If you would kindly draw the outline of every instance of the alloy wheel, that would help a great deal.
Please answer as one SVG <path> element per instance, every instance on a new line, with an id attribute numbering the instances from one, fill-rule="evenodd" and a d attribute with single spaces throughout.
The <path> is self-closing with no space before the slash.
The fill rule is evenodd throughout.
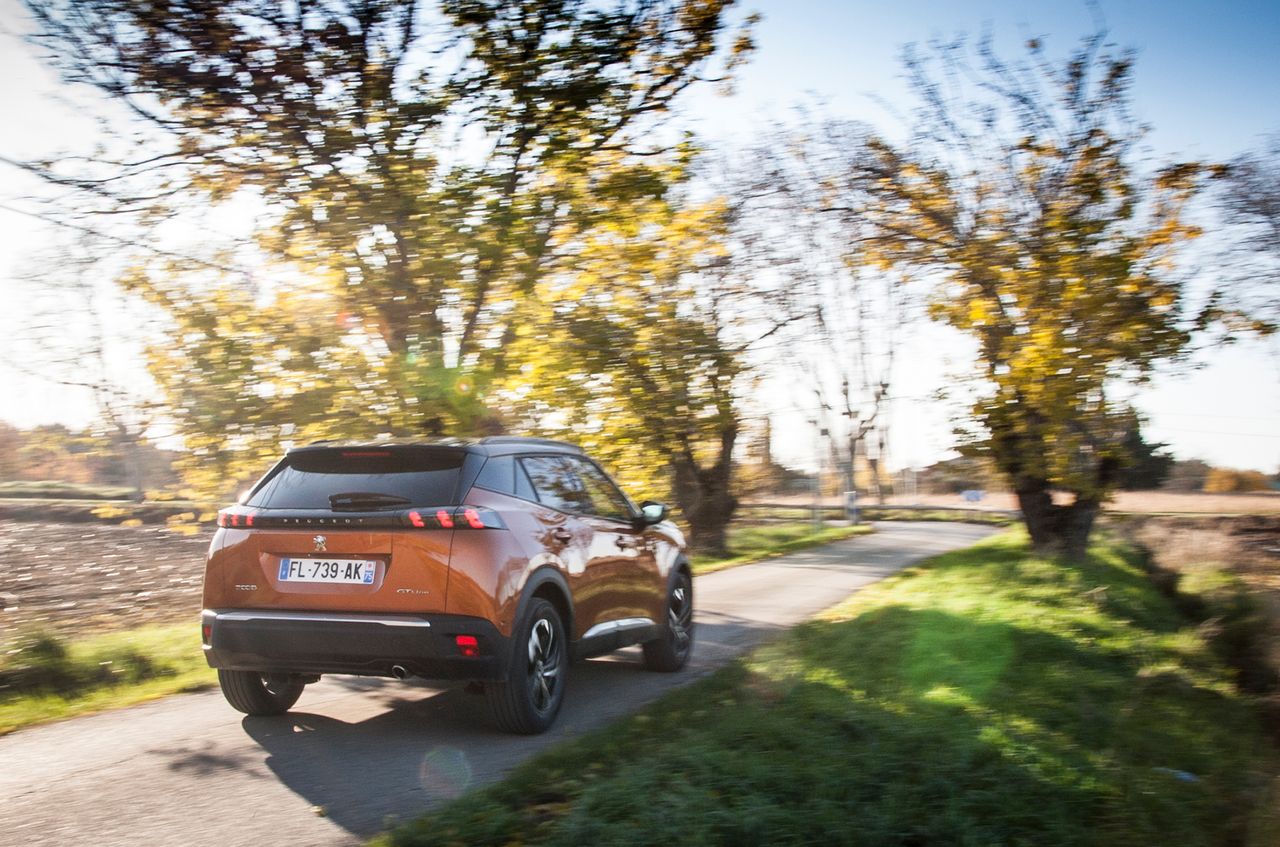
<path id="1" fill-rule="evenodd" d="M 545 712 L 554 705 L 562 659 L 563 649 L 555 634 L 555 629 L 547 619 L 541 618 L 536 621 L 531 629 L 527 652 L 529 661 L 528 678 L 531 703 L 538 712 Z"/>

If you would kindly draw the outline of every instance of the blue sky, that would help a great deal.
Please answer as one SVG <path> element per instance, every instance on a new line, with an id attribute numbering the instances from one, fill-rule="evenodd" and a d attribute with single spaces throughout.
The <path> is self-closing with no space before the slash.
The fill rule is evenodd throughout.
<path id="1" fill-rule="evenodd" d="M 892 135 L 901 128 L 872 95 L 905 110 L 911 106 L 899 63 L 904 43 L 992 31 L 1000 48 L 1011 55 L 1029 35 L 1045 37 L 1050 51 L 1061 56 L 1094 26 L 1084 2 L 941 2 L 937 0 L 855 2 L 759 0 L 742 4 L 742 11 L 759 11 L 764 19 L 757 29 L 758 53 L 740 73 L 734 97 L 695 91 L 681 117 L 709 138 L 730 142 L 748 140 L 767 117 L 784 118 L 796 103 L 824 103 L 825 114 L 868 121 Z M 1139 50 L 1133 99 L 1139 116 L 1154 127 L 1149 139 L 1153 157 L 1224 159 L 1256 145 L 1264 134 L 1280 131 L 1280 3 L 1111 0 L 1100 5 L 1113 41 Z M 1275 342 L 1249 342 L 1202 356 L 1196 373 L 1162 379 L 1138 399 L 1150 417 L 1149 434 L 1185 457 L 1198 456 L 1220 464 L 1275 470 L 1280 464 L 1280 346 Z M 18 40 L 0 35 L 0 109 L 12 118 L 0 123 L 0 155 L 29 156 L 48 153 L 92 132 L 92 126 L 56 97 L 57 84 Z M 938 459 L 950 445 L 950 408 L 916 399 L 895 406 L 894 465 L 918 465 Z M 901 360 L 906 362 L 899 384 L 903 396 L 925 398 L 963 362 L 965 349 L 937 327 L 921 329 Z M 86 398 L 0 369 L 0 384 L 23 397 L 23 402 L 0 410 L 0 416 L 26 426 L 55 419 L 82 426 L 90 413 Z M 14 278 L 33 250 L 51 239 L 51 233 L 28 220 L 0 210 L 0 296 L 15 306 L 0 314 L 0 335 L 22 321 L 20 286 Z M 803 464 L 813 442 L 799 418 L 783 418 L 774 430 L 795 443 L 789 458 Z M 0 26 L 23 31 L 25 14 L 17 0 L 0 0 Z M 10 170 L 0 170 L 0 203 L 29 188 Z"/>
<path id="2" fill-rule="evenodd" d="M 989 27 L 1003 53 L 1012 56 L 1027 36 L 1046 36 L 1050 51 L 1064 53 L 1093 28 L 1093 16 L 1085 2 L 994 2 L 942 2 L 935 0 L 840 2 L 829 0 L 759 0 L 741 7 L 764 15 L 758 33 L 759 52 L 741 74 L 737 97 L 715 103 L 707 96 L 699 97 L 698 110 L 711 109 L 701 128 L 715 136 L 766 110 L 785 115 L 789 105 L 809 91 L 821 96 L 835 113 L 880 124 L 888 117 L 872 100 L 873 93 L 891 102 L 906 103 L 907 91 L 901 80 L 902 45 L 965 34 L 977 36 Z M 1280 130 L 1280 2 L 1204 2 L 1200 0 L 1114 0 L 1101 4 L 1102 15 L 1115 43 L 1139 51 L 1134 99 L 1140 116 L 1155 126 L 1151 143 L 1163 152 L 1206 157 L 1227 157 L 1254 143 L 1263 134 Z"/>

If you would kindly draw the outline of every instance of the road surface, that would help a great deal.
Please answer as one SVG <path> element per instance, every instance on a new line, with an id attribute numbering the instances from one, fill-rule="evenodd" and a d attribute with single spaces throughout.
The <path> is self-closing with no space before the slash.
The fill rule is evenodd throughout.
<path id="1" fill-rule="evenodd" d="M 458 686 L 334 676 L 308 688 L 293 712 L 280 718 L 247 718 L 233 711 L 216 691 L 177 696 L 145 705 L 26 730 L 0 738 L 0 845 L 254 845 L 324 847 L 356 844 L 470 788 L 500 779 L 509 769 L 551 744 L 600 726 L 710 672 L 778 630 L 793 625 L 844 599 L 852 592 L 925 557 L 972 544 L 993 530 L 960 523 L 879 523 L 876 533 L 760 563 L 701 576 L 694 582 L 698 608 L 694 657 L 686 671 L 669 675 L 643 672 L 637 648 L 574 666 L 562 712 L 554 729 L 539 737 L 509 737 L 489 728 L 484 700 Z"/>

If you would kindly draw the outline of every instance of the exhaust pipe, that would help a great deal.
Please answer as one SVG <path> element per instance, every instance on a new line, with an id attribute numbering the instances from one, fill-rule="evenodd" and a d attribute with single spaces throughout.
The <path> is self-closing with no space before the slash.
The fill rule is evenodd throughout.
<path id="1" fill-rule="evenodd" d="M 406 668 L 398 664 L 392 666 L 391 670 L 392 676 L 398 680 L 404 680 L 410 675 Z"/>

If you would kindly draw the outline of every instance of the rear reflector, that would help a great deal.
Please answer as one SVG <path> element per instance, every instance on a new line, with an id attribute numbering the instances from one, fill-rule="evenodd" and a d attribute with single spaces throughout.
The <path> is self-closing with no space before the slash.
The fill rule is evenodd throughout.
<path id="1" fill-rule="evenodd" d="M 210 624 L 203 624 L 201 632 L 202 638 L 202 643 L 207 645 L 211 643 L 212 625 Z"/>
<path id="2" fill-rule="evenodd" d="M 455 641 L 460 653 L 465 657 L 476 657 L 480 655 L 478 640 L 475 636 L 469 635 L 457 635 Z"/>

